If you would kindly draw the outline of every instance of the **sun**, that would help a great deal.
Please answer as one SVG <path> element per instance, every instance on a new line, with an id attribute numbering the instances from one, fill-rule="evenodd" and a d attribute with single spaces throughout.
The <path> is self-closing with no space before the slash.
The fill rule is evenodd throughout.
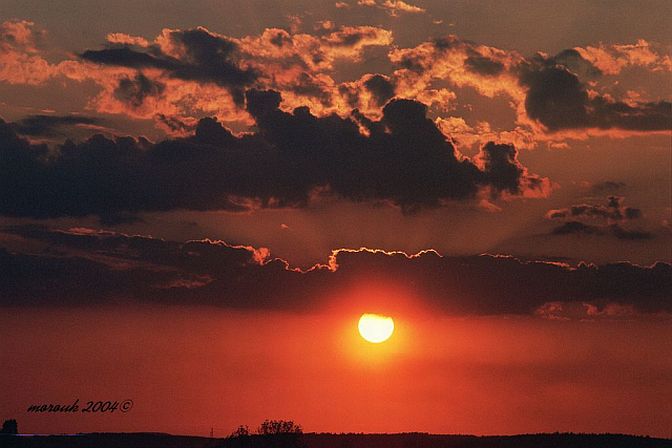
<path id="1" fill-rule="evenodd" d="M 358 328 L 360 335 L 367 341 L 373 343 L 381 343 L 389 339 L 392 335 L 394 331 L 394 320 L 390 317 L 376 314 L 366 313 L 359 318 Z"/>

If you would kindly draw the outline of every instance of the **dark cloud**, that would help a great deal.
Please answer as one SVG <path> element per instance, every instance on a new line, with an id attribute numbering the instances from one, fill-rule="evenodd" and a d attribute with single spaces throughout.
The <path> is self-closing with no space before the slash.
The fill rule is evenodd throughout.
<path id="1" fill-rule="evenodd" d="M 521 187 L 520 180 L 524 177 L 525 169 L 517 160 L 517 152 L 513 145 L 501 144 L 496 144 L 490 141 L 482 148 L 481 155 L 481 159 L 483 162 L 483 170 L 489 184 L 493 187 L 496 192 L 507 192 L 515 195 L 521 193 Z M 539 178 L 529 177 L 528 180 L 538 189 L 540 180 Z"/>
<path id="2" fill-rule="evenodd" d="M 579 221 L 568 221 L 557 227 L 552 230 L 553 235 L 612 235 L 620 240 L 647 240 L 653 238 L 653 234 L 647 231 L 641 230 L 633 230 L 627 229 L 618 224 L 613 224 L 606 226 L 601 226 L 586 224 Z"/>
<path id="3" fill-rule="evenodd" d="M 84 60 L 100 64 L 126 67 L 138 69 L 145 68 L 157 68 L 167 70 L 174 70 L 181 65 L 179 61 L 161 54 L 158 49 L 154 48 L 154 54 L 140 50 L 127 47 L 119 47 L 117 48 L 108 48 L 100 50 L 86 50 L 79 56 Z"/>
<path id="4" fill-rule="evenodd" d="M 525 64 L 521 69 L 520 82 L 529 89 L 525 101 L 527 114 L 547 127 L 551 131 L 582 128 L 619 129 L 637 131 L 659 131 L 672 129 L 672 103 L 666 101 L 639 103 L 632 105 L 617 101 L 598 94 L 590 95 L 585 86 L 571 67 L 577 65 L 577 58 L 587 64 L 578 54 L 570 56 L 571 52 L 565 51 L 554 58 L 546 59 L 539 57 Z"/>
<path id="5" fill-rule="evenodd" d="M 375 100 L 375 104 L 380 107 L 382 106 L 395 95 L 395 87 L 388 77 L 378 74 L 377 74 L 365 80 L 364 85 L 368 91 L 372 94 Z"/>
<path id="6" fill-rule="evenodd" d="M 494 76 L 500 74 L 504 69 L 504 64 L 481 55 L 473 51 L 474 54 L 470 55 L 465 61 L 465 66 L 470 70 L 476 73 L 487 76 Z"/>
<path id="7" fill-rule="evenodd" d="M 164 91 L 165 87 L 163 83 L 149 79 L 139 71 L 134 78 L 125 77 L 119 80 L 118 85 L 114 91 L 114 97 L 120 101 L 135 108 L 141 106 L 146 98 L 152 96 L 157 97 Z"/>
<path id="8" fill-rule="evenodd" d="M 157 45 L 146 48 L 138 48 L 127 46 L 117 46 L 100 50 L 87 50 L 79 56 L 84 60 L 100 64 L 126 67 L 139 69 L 148 68 L 157 68 L 165 71 L 172 77 L 184 80 L 213 83 L 229 89 L 239 104 L 243 102 L 243 88 L 252 84 L 258 76 L 253 70 L 240 68 L 237 62 L 237 44 L 224 36 L 216 35 L 201 27 L 191 29 L 169 31 L 167 37 L 179 54 L 166 54 Z"/>
<path id="9" fill-rule="evenodd" d="M 163 114 L 157 114 L 153 117 L 157 120 L 157 122 L 164 126 L 169 130 L 174 133 L 182 134 L 193 131 L 193 126 L 181 119 L 176 117 L 170 116 Z"/>
<path id="10" fill-rule="evenodd" d="M 170 36 L 174 44 L 183 46 L 185 53 L 185 61 L 173 72 L 173 76 L 181 79 L 210 82 L 225 86 L 232 86 L 237 87 L 251 84 L 256 79 L 256 74 L 252 71 L 239 68 L 236 64 L 233 56 L 238 46 L 234 42 L 221 36 L 214 35 L 202 28 L 180 31 L 171 31 Z"/>
<path id="11" fill-rule="evenodd" d="M 577 50 L 573 49 L 566 49 L 545 61 L 546 64 L 550 66 L 555 65 L 560 65 L 565 67 L 577 75 L 581 79 L 601 77 L 602 72 L 590 62 L 583 58 Z"/>
<path id="12" fill-rule="evenodd" d="M 297 76 L 296 82 L 287 87 L 288 90 L 301 96 L 310 97 L 317 99 L 325 106 L 329 106 L 332 104 L 330 91 L 316 79 L 306 72 L 303 72 Z"/>
<path id="13" fill-rule="evenodd" d="M 320 306 L 330 294 L 355 287 L 363 280 L 388 279 L 406 287 L 430 305 L 450 314 L 530 314 L 547 302 L 585 302 L 600 306 L 612 303 L 630 305 L 642 312 L 672 311 L 672 266 L 664 263 L 643 267 L 625 263 L 597 266 L 581 264 L 575 268 L 548 262 L 525 262 L 509 257 L 490 256 L 444 257 L 431 251 L 412 257 L 403 254 L 378 251 L 337 251 L 328 266 L 318 266 L 303 272 L 292 269 L 282 260 L 271 258 L 267 251 L 205 240 L 179 243 L 138 236 L 128 236 L 109 232 L 55 231 L 34 227 L 17 227 L 5 230 L 48 245 L 42 253 L 21 254 L 0 250 L 0 269 L 7 274 L 0 277 L 0 304 L 15 306 L 39 304 L 64 305 L 81 305 L 130 301 L 189 304 L 207 304 L 230 308 L 309 310 Z"/>
<path id="14" fill-rule="evenodd" d="M 455 35 L 448 35 L 446 36 L 442 36 L 435 38 L 431 41 L 434 47 L 440 50 L 448 50 L 459 47 L 463 42 L 471 46 L 472 42 L 468 41 L 464 41 L 459 38 Z"/>
<path id="15" fill-rule="evenodd" d="M 637 219 L 642 216 L 641 210 L 637 208 L 627 207 L 623 206 L 624 197 L 612 195 L 607 197 L 606 205 L 592 204 L 584 204 L 572 205 L 571 207 L 563 209 L 551 210 L 546 214 L 547 218 L 552 219 L 577 218 L 596 218 L 611 221 L 619 221 Z"/>
<path id="16" fill-rule="evenodd" d="M 605 205 L 581 204 L 562 209 L 549 210 L 546 215 L 546 219 L 557 220 L 567 220 L 563 224 L 553 229 L 551 234 L 560 235 L 578 234 L 591 235 L 611 235 L 621 240 L 643 240 L 653 238 L 653 233 L 639 229 L 632 229 L 623 226 L 628 222 L 642 218 L 641 209 L 623 206 L 624 198 L 620 196 L 608 196 Z"/>
<path id="17" fill-rule="evenodd" d="M 286 44 L 291 44 L 292 40 L 291 36 L 285 31 L 283 29 L 282 31 L 278 31 L 275 36 L 270 39 L 270 42 L 278 47 L 282 47 Z"/>
<path id="18" fill-rule="evenodd" d="M 330 34 L 329 43 L 334 46 L 341 47 L 354 47 L 365 40 L 375 38 L 377 34 L 377 30 L 371 27 L 345 27 L 344 29 Z"/>
<path id="19" fill-rule="evenodd" d="M 0 122 L 0 214 L 41 218 L 68 216 L 98 215 L 112 221 L 136 212 L 178 209 L 203 210 L 243 210 L 250 207 L 296 207 L 308 205 L 314 190 L 326 188 L 339 197 L 354 201 L 387 201 L 410 213 L 425 207 L 438 207 L 448 200 L 472 199 L 482 187 L 494 193 L 522 194 L 530 190 L 543 193 L 544 180 L 529 173 L 518 161 L 513 146 L 488 143 L 474 161 L 459 158 L 453 146 L 426 115 L 426 105 L 410 100 L 394 100 L 385 105 L 381 121 L 370 121 L 359 115 L 359 122 L 334 115 L 322 118 L 315 117 L 304 106 L 289 113 L 279 109 L 281 98 L 277 92 L 250 91 L 247 96 L 247 109 L 257 122 L 257 133 L 237 137 L 212 119 L 202 119 L 192 137 L 167 140 L 154 144 L 144 139 L 120 138 L 113 140 L 97 135 L 79 143 L 68 142 L 57 147 L 49 158 L 42 157 L 47 147 L 31 144 L 16 135 L 11 125 Z M 368 135 L 361 135 L 360 126 L 368 128 Z"/>
<path id="20" fill-rule="evenodd" d="M 11 126 L 17 134 L 39 137 L 67 136 L 66 128 L 79 125 L 96 125 L 101 123 L 101 120 L 93 117 L 78 115 L 45 115 L 39 114 L 37 115 L 31 115 L 11 124 Z"/>
<path id="21" fill-rule="evenodd" d="M 576 76 L 564 68 L 546 67 L 537 70 L 530 70 L 523 75 L 522 82 L 529 87 L 525 102 L 526 111 L 530 117 L 538 120 L 552 130 L 585 127 L 588 122 L 588 114 L 586 106 L 588 102 L 588 95 Z"/>

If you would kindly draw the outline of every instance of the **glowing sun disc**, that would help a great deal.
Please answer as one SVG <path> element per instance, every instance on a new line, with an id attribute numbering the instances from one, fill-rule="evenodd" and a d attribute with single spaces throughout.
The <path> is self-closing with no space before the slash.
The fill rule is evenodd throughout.
<path id="1" fill-rule="evenodd" d="M 362 337 L 369 342 L 374 343 L 380 343 L 385 341 L 390 338 L 394 330 L 394 320 L 390 317 L 376 314 L 366 313 L 361 316 L 359 320 L 358 327 L 359 332 Z"/>

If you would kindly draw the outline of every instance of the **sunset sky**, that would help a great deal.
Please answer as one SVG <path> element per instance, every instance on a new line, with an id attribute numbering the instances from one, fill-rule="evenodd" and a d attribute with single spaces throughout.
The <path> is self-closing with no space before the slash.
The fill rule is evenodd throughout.
<path id="1" fill-rule="evenodd" d="M 669 437 L 672 426 L 672 198 L 672 1 L 546 1 L 346 0 L 340 1 L 178 0 L 0 0 L 0 360 L 0 419 L 16 418 L 24 432 L 146 431 L 225 436 L 242 424 L 254 427 L 266 418 L 293 419 L 307 431 L 505 434 L 565 431 L 626 433 Z M 92 415 L 33 414 L 25 411 L 33 403 L 71 403 L 133 399 L 130 412 Z M 392 317 L 395 331 L 387 341 L 375 345 L 359 336 L 357 320 L 366 312 Z"/>

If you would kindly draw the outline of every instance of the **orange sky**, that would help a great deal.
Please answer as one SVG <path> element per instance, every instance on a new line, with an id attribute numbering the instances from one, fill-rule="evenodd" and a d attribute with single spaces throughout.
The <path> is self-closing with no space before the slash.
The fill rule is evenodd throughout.
<path id="1" fill-rule="evenodd" d="M 423 314 L 395 316 L 396 332 L 388 342 L 376 346 L 365 342 L 355 333 L 358 315 L 337 312 L 298 314 L 268 313 L 235 313 L 203 308 L 196 309 L 143 307 L 122 311 L 114 309 L 30 312 L 17 310 L 2 316 L 3 340 L 2 357 L 11 361 L 0 377 L 3 385 L 3 406 L 21 416 L 20 423 L 34 433 L 94 431 L 157 431 L 205 435 L 213 425 L 218 435 L 225 435 L 239 424 L 255 426 L 265 418 L 289 418 L 301 423 L 307 431 L 364 432 L 426 431 L 440 433 L 504 434 L 560 431 L 636 433 L 666 437 L 670 392 L 667 388 L 672 361 L 659 353 L 669 349 L 670 323 L 657 321 L 546 321 L 527 317 L 462 319 Z M 135 406 L 127 414 L 75 416 L 20 414 L 20 410 L 36 401 L 70 402 L 74 399 L 121 400 L 131 397 Z"/>

